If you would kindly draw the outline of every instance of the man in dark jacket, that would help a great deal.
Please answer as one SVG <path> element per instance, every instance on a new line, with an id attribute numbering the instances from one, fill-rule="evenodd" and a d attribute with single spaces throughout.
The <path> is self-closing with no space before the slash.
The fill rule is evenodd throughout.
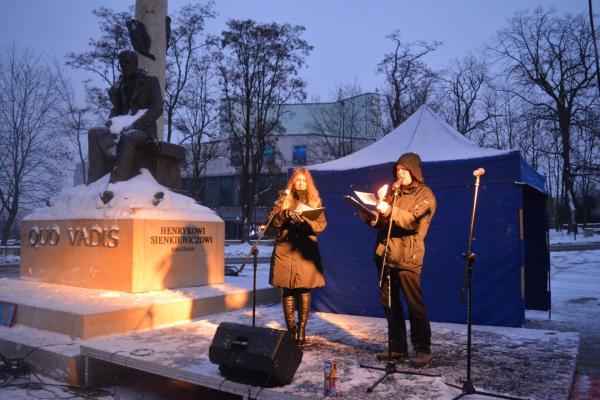
<path id="1" fill-rule="evenodd" d="M 436 199 L 430 188 L 425 185 L 421 167 L 421 158 L 415 153 L 406 153 L 399 158 L 394 167 L 395 182 L 389 188 L 385 197 L 378 202 L 376 216 L 368 220 L 370 227 L 379 228 L 375 250 L 375 262 L 381 275 L 384 261 L 390 269 L 391 287 L 391 296 L 388 297 L 389 283 L 387 279 L 387 272 L 384 268 L 382 283 L 380 290 L 382 304 L 387 318 L 392 358 L 398 360 L 406 358 L 408 351 L 404 313 L 399 297 L 400 289 L 408 303 L 411 337 L 411 341 L 415 354 L 411 360 L 414 367 L 423 367 L 431 363 L 431 331 L 425 305 L 422 299 L 420 284 L 421 271 L 425 249 L 424 240 L 436 208 Z M 383 257 L 389 230 L 390 236 L 387 257 Z M 380 360 L 388 360 L 388 352 L 376 356 Z"/>
<path id="2" fill-rule="evenodd" d="M 129 50 L 124 50 L 118 56 L 122 76 L 109 91 L 109 96 L 113 106 L 109 118 L 126 115 L 134 115 L 140 110 L 146 110 L 137 119 L 117 133 L 111 133 L 109 129 L 112 121 L 107 121 L 107 127 L 94 128 L 89 131 L 88 139 L 89 149 L 89 163 L 88 184 L 95 181 L 110 171 L 110 183 L 126 180 L 138 173 L 135 169 L 134 164 L 135 154 L 147 145 L 149 141 L 157 139 L 157 130 L 156 121 L 162 115 L 163 107 L 163 100 L 159 83 L 157 78 L 147 74 L 142 70 L 138 68 L 138 61 L 136 53 Z M 115 155 L 113 147 L 117 146 Z M 118 145 L 116 141 L 118 135 Z"/>

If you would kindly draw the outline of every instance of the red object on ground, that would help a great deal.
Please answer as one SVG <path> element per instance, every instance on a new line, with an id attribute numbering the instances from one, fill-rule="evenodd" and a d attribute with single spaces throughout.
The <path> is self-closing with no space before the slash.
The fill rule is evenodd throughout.
<path id="1" fill-rule="evenodd" d="M 569 400 L 583 400 L 600 399 L 600 376 L 596 376 L 592 377 L 585 375 L 575 374 L 573 386 L 570 393 Z"/>

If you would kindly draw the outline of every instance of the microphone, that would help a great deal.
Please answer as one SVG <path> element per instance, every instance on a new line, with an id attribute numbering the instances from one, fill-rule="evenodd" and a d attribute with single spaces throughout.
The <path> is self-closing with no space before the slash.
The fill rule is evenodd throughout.
<path id="1" fill-rule="evenodd" d="M 478 177 L 484 175 L 486 171 L 485 170 L 485 169 L 481 167 L 473 171 L 473 176 Z"/>
<path id="2" fill-rule="evenodd" d="M 401 180 L 396 180 L 392 185 L 392 189 L 394 193 L 398 193 L 399 192 L 401 188 L 402 182 Z"/>
<path id="3" fill-rule="evenodd" d="M 277 197 L 275 201 L 274 206 L 279 206 L 284 200 L 287 195 L 289 195 L 290 191 L 287 189 L 283 189 L 277 192 Z"/>

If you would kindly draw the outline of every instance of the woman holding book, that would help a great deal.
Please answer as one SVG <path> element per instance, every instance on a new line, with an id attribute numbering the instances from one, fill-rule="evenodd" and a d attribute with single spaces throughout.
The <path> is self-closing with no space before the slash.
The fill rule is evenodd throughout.
<path id="1" fill-rule="evenodd" d="M 317 240 L 317 235 L 324 231 L 327 224 L 318 191 L 308 170 L 304 168 L 297 168 L 289 180 L 284 194 L 276 202 L 269 216 L 272 226 L 277 229 L 277 236 L 272 255 L 269 281 L 271 285 L 282 289 L 282 301 L 284 316 L 287 328 L 300 346 L 306 344 L 305 333 L 311 301 L 311 289 L 324 286 L 325 282 Z M 298 308 L 298 321 L 296 324 L 295 309 Z"/>

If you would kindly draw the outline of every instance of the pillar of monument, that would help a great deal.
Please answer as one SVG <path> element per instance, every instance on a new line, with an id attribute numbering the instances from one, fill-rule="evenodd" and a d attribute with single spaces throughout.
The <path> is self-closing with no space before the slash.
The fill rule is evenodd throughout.
<path id="1" fill-rule="evenodd" d="M 136 0 L 135 14 L 135 18 L 144 24 L 151 39 L 151 46 L 150 51 L 156 58 L 156 60 L 152 60 L 138 53 L 139 63 L 140 67 L 144 69 L 159 79 L 162 93 L 164 97 L 165 83 L 166 55 L 166 28 L 167 6 L 167 0 Z M 158 140 L 163 140 L 164 122 L 164 116 L 157 120 L 158 136 Z"/>

